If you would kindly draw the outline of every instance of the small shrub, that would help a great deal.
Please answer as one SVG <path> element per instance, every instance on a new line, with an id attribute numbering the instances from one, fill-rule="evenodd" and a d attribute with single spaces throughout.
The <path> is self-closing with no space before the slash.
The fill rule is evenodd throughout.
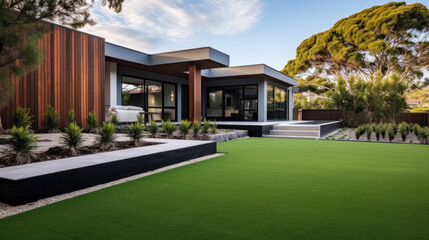
<path id="1" fill-rule="evenodd" d="M 399 132 L 403 141 L 405 141 L 407 136 L 409 133 L 409 125 L 407 123 L 403 122 L 399 125 Z"/>
<path id="2" fill-rule="evenodd" d="M 370 142 L 372 131 L 373 133 L 373 126 L 368 124 L 367 126 L 366 124 L 365 130 L 368 142 L 369 140 Z"/>
<path id="3" fill-rule="evenodd" d="M 78 148 L 81 143 L 81 134 L 83 129 L 76 124 L 76 122 L 71 122 L 68 127 L 64 129 L 65 133 L 63 139 L 64 143 L 68 148 L 70 152 L 70 156 L 76 156 Z"/>
<path id="4" fill-rule="evenodd" d="M 190 130 L 191 126 L 191 122 L 186 120 L 182 120 L 179 126 L 180 131 L 183 135 L 183 138 L 186 139 L 186 137 Z"/>
<path id="5" fill-rule="evenodd" d="M 388 137 L 389 141 L 391 141 L 395 138 L 396 134 L 396 132 L 395 128 L 393 124 L 388 124 L 387 133 L 388 133 Z"/>
<path id="6" fill-rule="evenodd" d="M 91 111 L 93 112 L 89 112 L 88 116 L 86 120 L 87 124 L 87 130 L 91 133 L 96 133 L 98 129 L 99 124 L 97 119 L 95 111 Z"/>
<path id="7" fill-rule="evenodd" d="M 423 144 L 427 144 L 428 142 L 429 132 L 429 128 L 427 127 L 423 127 L 425 128 L 420 127 L 419 129 L 418 127 L 418 137 L 421 143 Z"/>
<path id="8" fill-rule="evenodd" d="M 23 127 L 31 127 L 31 121 L 32 117 L 30 115 L 29 117 L 30 109 L 28 108 L 24 108 L 18 107 L 14 113 L 12 117 L 12 126 L 14 126 L 18 128 Z"/>
<path id="9" fill-rule="evenodd" d="M 201 130 L 203 134 L 207 134 L 210 128 L 210 126 L 211 122 L 209 120 L 205 119 L 204 120 L 202 130 Z"/>
<path id="10" fill-rule="evenodd" d="M 211 128 L 213 134 L 215 134 L 217 130 L 217 125 L 216 120 L 215 120 L 212 125 Z"/>
<path id="11" fill-rule="evenodd" d="M 115 130 L 116 130 L 116 125 L 109 123 L 104 122 L 102 127 L 99 132 L 100 149 L 104 151 L 106 150 L 110 150 L 115 147 L 115 144 L 113 143 Z"/>
<path id="12" fill-rule="evenodd" d="M 155 121 L 151 121 L 149 126 L 148 129 L 150 133 L 153 136 L 151 137 L 155 137 L 157 132 L 158 132 L 158 126 L 156 122 Z"/>
<path id="13" fill-rule="evenodd" d="M 392 126 L 395 134 L 395 136 L 398 131 L 398 125 L 395 123 L 390 124 L 392 125 Z"/>
<path id="14" fill-rule="evenodd" d="M 73 109 L 70 109 L 67 114 L 68 118 L 68 124 L 73 123 L 77 122 L 75 120 L 76 118 L 75 113 Z"/>
<path id="15" fill-rule="evenodd" d="M 201 129 L 201 121 L 194 121 L 193 124 L 193 132 L 195 137 L 198 137 L 198 135 Z"/>
<path id="16" fill-rule="evenodd" d="M 360 126 L 355 129 L 355 134 L 356 140 L 360 140 L 359 139 L 361 135 L 361 130 L 362 126 Z"/>
<path id="17" fill-rule="evenodd" d="M 418 131 L 420 127 L 420 125 L 416 123 L 415 124 L 414 123 L 412 127 L 412 131 L 418 138 Z"/>
<path id="18" fill-rule="evenodd" d="M 144 125 L 143 125 L 139 122 L 135 122 L 137 123 L 132 123 L 128 131 L 128 134 L 131 139 L 133 139 L 133 143 L 136 147 L 140 145 L 140 139 L 143 137 Z"/>
<path id="19" fill-rule="evenodd" d="M 379 124 L 375 126 L 375 133 L 377 141 L 379 141 L 381 134 L 382 126 L 383 125 Z"/>
<path id="20" fill-rule="evenodd" d="M 162 121 L 162 127 L 165 133 L 167 133 L 167 137 L 170 138 L 174 131 L 176 130 L 177 126 L 173 124 L 170 120 L 166 121 Z"/>
<path id="21" fill-rule="evenodd" d="M 142 126 L 143 124 L 143 115 L 141 114 L 137 114 L 137 122 L 141 124 Z"/>
<path id="22" fill-rule="evenodd" d="M 387 129 L 388 125 L 386 124 L 382 124 L 381 127 L 381 136 L 382 138 L 386 138 Z"/>
<path id="23" fill-rule="evenodd" d="M 29 125 L 25 126 L 18 127 L 14 126 L 7 132 L 12 136 L 7 141 L 10 148 L 5 157 L 3 157 L 0 161 L 9 164 L 20 164 L 29 163 L 37 158 L 35 154 L 30 151 L 37 145 L 36 141 L 38 140 L 34 136 L 29 130 Z"/>
<path id="24" fill-rule="evenodd" d="M 56 115 L 55 109 L 50 105 L 49 105 L 46 112 L 44 117 L 46 126 L 46 128 L 49 133 L 58 132 L 58 119 Z"/>
<path id="25" fill-rule="evenodd" d="M 110 122 L 115 125 L 118 126 L 119 122 L 118 117 L 117 119 L 117 114 L 115 113 L 113 113 L 111 117 L 111 121 Z"/>

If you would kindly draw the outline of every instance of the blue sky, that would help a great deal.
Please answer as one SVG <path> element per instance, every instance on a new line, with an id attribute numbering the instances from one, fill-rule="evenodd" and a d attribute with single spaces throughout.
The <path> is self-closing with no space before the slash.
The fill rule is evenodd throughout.
<path id="1" fill-rule="evenodd" d="M 94 17 L 98 25 L 85 27 L 84 31 L 105 37 L 107 41 L 149 53 L 155 53 L 183 49 L 210 46 L 230 55 L 231 66 L 264 63 L 280 71 L 289 60 L 295 58 L 296 48 L 305 39 L 316 33 L 329 29 L 336 21 L 369 7 L 390 2 L 381 0 L 219 0 L 125 0 L 121 14 L 116 14 L 106 8 L 95 5 L 92 11 Z M 429 1 L 405 1 L 409 4 L 419 2 L 429 6 Z"/>

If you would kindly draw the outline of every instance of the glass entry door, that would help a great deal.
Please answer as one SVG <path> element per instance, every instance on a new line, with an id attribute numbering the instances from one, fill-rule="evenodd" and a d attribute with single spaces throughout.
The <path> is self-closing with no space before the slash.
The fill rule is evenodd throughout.
<path id="1" fill-rule="evenodd" d="M 288 103 L 287 105 L 288 94 L 286 89 L 281 88 L 270 85 L 268 85 L 267 88 L 267 119 L 270 120 L 287 120 L 288 118 L 288 108 L 287 110 Z"/>

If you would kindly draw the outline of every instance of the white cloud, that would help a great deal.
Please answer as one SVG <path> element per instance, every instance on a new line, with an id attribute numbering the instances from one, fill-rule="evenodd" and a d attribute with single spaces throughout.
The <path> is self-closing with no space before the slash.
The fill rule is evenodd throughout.
<path id="1" fill-rule="evenodd" d="M 173 0 L 125 0 L 123 4 L 122 12 L 118 14 L 98 3 L 94 7 L 91 11 L 93 17 L 98 24 L 94 26 L 87 26 L 83 30 L 93 34 L 105 37 L 107 41 L 144 51 L 149 49 L 161 41 L 178 41 L 189 38 L 199 32 L 206 32 L 217 35 L 228 35 L 235 34 L 246 31 L 256 24 L 260 19 L 262 14 L 263 4 L 261 0 L 205 0 L 195 1 Z"/>

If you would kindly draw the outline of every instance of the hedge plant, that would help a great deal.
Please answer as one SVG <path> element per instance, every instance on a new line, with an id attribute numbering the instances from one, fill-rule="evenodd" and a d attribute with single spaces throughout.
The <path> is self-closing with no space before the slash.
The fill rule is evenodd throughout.
<path id="1" fill-rule="evenodd" d="M 54 108 L 50 105 L 49 105 L 45 114 L 44 117 L 46 128 L 46 130 L 50 133 L 58 132 L 58 119 Z"/>
<path id="2" fill-rule="evenodd" d="M 179 129 L 182 134 L 184 139 L 186 139 L 186 137 L 188 134 L 191 128 L 191 122 L 187 120 L 181 120 L 179 127 Z"/>
<path id="3" fill-rule="evenodd" d="M 201 129 L 201 121 L 194 121 L 193 124 L 193 133 L 195 137 L 198 137 L 198 135 Z"/>
<path id="4" fill-rule="evenodd" d="M 129 137 L 133 140 L 133 145 L 137 147 L 138 146 L 140 145 L 140 139 L 143 137 L 144 125 L 143 125 L 139 122 L 135 122 L 137 123 L 132 123 L 130 127 L 129 128 L 128 133 Z"/>
<path id="5" fill-rule="evenodd" d="M 65 144 L 69 151 L 69 155 L 72 156 L 76 156 L 78 153 L 78 147 L 80 146 L 82 137 L 81 132 L 82 134 L 83 129 L 74 122 L 71 122 L 68 126 L 68 127 L 64 129 L 65 135 L 64 133 L 63 140 L 64 144 Z"/>
<path id="6" fill-rule="evenodd" d="M 155 138 L 156 136 L 157 131 L 158 133 L 158 126 L 156 122 L 155 121 L 151 121 L 149 127 L 148 125 L 148 130 L 151 135 L 151 136 Z"/>
<path id="7" fill-rule="evenodd" d="M 19 127 L 13 126 L 8 132 L 11 136 L 7 141 L 9 148 L 6 154 L 3 158 L 0 158 L 0 162 L 7 164 L 22 164 L 29 163 L 36 159 L 37 159 L 37 155 L 30 151 L 37 145 L 37 139 L 29 130 L 29 125 Z"/>
<path id="8" fill-rule="evenodd" d="M 92 133 L 96 133 L 98 131 L 98 127 L 99 125 L 97 117 L 95 111 L 93 111 L 88 113 L 88 116 L 86 120 L 87 124 L 87 128 L 88 132 Z"/>
<path id="9" fill-rule="evenodd" d="M 167 133 L 167 137 L 170 138 L 173 133 L 177 128 L 177 126 L 173 124 L 170 120 L 166 121 L 162 121 L 162 127 L 165 133 Z"/>
<path id="10" fill-rule="evenodd" d="M 114 138 L 114 134 L 117 126 L 112 123 L 108 123 L 104 122 L 103 125 L 100 130 L 99 133 L 100 149 L 104 151 L 107 151 L 113 149 L 115 146 L 114 141 L 113 143 Z"/>
<path id="11" fill-rule="evenodd" d="M 14 113 L 13 112 L 12 121 L 12 126 L 14 126 L 18 128 L 23 127 L 31 127 L 31 121 L 32 117 L 30 115 L 29 117 L 30 109 L 28 108 L 24 108 L 18 107 Z"/>

